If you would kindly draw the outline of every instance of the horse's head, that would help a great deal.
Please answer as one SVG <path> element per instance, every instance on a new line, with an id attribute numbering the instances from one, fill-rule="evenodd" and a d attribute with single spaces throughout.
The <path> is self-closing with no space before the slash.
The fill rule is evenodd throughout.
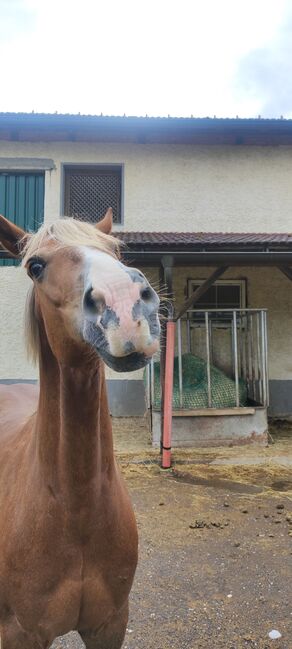
<path id="1" fill-rule="evenodd" d="M 143 274 L 138 270 L 126 266 L 118 259 L 118 241 L 110 235 L 112 220 L 111 209 L 107 211 L 106 217 L 95 226 L 70 219 L 60 219 L 51 225 L 43 225 L 36 234 L 28 234 L 0 216 L 0 243 L 14 255 L 21 254 L 28 273 L 34 284 L 30 299 L 30 315 L 31 345 L 36 347 L 36 337 L 44 330 L 53 353 L 60 362 L 71 364 L 79 361 L 81 349 L 86 354 L 95 352 L 101 356 L 107 365 L 118 371 L 130 371 L 144 366 L 158 349 L 160 329 L 158 316 L 159 298 Z"/>

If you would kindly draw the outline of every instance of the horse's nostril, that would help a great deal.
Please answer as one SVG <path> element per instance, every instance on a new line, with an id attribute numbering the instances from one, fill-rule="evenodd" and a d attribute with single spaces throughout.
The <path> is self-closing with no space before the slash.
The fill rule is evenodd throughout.
<path id="1" fill-rule="evenodd" d="M 84 309 L 88 314 L 93 315 L 101 315 L 105 308 L 105 299 L 101 296 L 93 296 L 93 289 L 92 287 L 86 291 L 83 301 Z"/>
<path id="2" fill-rule="evenodd" d="M 84 306 L 87 310 L 92 311 L 96 310 L 95 309 L 95 303 L 92 297 L 92 290 L 93 290 L 92 288 L 87 290 L 84 296 Z"/>
<path id="3" fill-rule="evenodd" d="M 149 301 L 152 297 L 152 291 L 148 286 L 147 288 L 143 288 L 140 293 L 140 296 L 143 301 Z"/>

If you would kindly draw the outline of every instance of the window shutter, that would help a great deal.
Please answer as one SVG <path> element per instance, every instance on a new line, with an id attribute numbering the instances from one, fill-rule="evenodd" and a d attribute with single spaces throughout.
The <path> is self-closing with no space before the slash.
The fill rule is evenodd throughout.
<path id="1" fill-rule="evenodd" d="M 44 220 L 44 188 L 45 186 L 43 173 L 20 173 L 0 172 L 0 213 L 20 227 L 28 231 L 36 231 Z M 0 249 L 0 265 L 17 265 L 19 262 L 13 259 L 7 258 L 7 253 Z"/>

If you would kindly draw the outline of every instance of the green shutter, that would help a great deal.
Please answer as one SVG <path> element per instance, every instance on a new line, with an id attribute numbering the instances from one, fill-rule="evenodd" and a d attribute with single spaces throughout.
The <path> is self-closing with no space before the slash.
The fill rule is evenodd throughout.
<path id="1" fill-rule="evenodd" d="M 44 220 L 44 173 L 18 173 L 0 172 L 0 213 L 17 225 L 27 231 L 36 231 Z M 20 262 L 12 259 L 3 259 L 2 254 L 0 257 L 0 265 L 16 265 Z"/>

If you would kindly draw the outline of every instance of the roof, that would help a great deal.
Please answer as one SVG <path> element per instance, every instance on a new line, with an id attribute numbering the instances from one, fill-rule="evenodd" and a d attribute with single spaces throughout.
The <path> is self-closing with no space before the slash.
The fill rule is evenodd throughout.
<path id="1" fill-rule="evenodd" d="M 249 145 L 283 145 L 292 144 L 292 119 L 258 119 L 224 118 L 164 117 L 150 117 L 59 114 L 31 113 L 0 113 L 0 139 L 4 140 L 27 141 L 67 141 L 130 142 L 142 144 L 154 144 L 158 143 L 183 144 Z"/>
<path id="2" fill-rule="evenodd" d="M 124 242 L 123 257 L 131 263 L 154 266 L 159 266 L 163 263 L 175 263 L 176 265 L 197 266 L 292 266 L 292 233 L 236 233 L 154 232 L 116 232 L 114 234 Z"/>
<path id="3" fill-rule="evenodd" d="M 254 249 L 258 247 L 267 249 L 283 247 L 292 249 L 292 233 L 224 233 L 220 232 L 214 233 L 190 232 L 126 232 L 120 231 L 115 233 L 128 247 L 152 249 L 170 247 L 183 249 L 183 248 L 199 250 L 203 248 L 214 249 L 223 248 L 228 249 L 245 249 L 249 248 Z"/>

